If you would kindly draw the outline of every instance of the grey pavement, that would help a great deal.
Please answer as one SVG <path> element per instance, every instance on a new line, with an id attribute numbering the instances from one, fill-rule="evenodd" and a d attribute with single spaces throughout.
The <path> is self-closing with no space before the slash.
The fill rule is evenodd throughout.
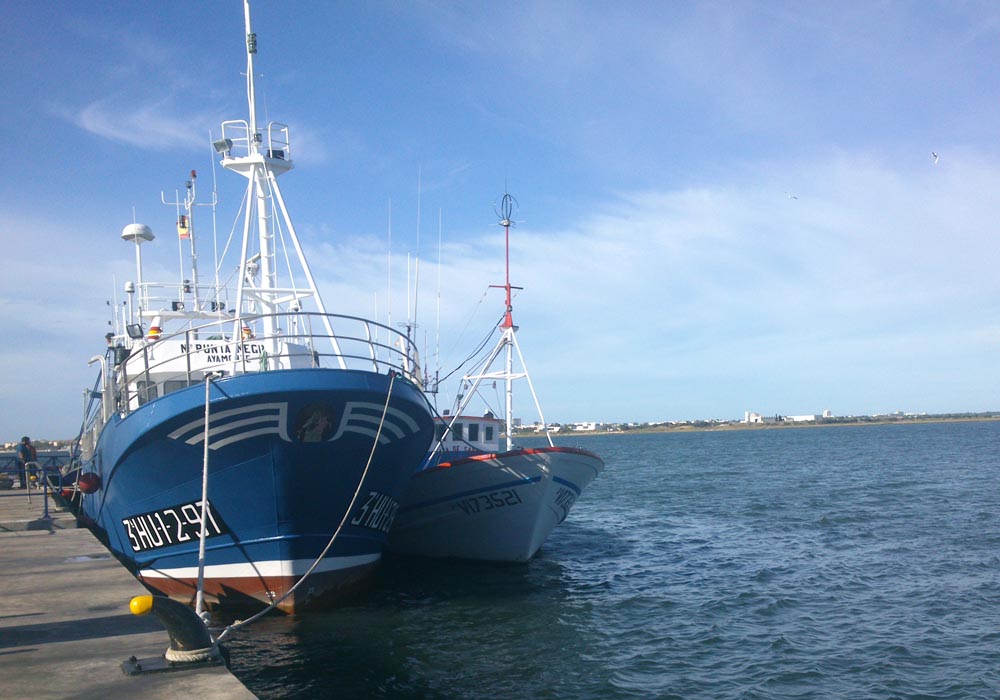
<path id="1" fill-rule="evenodd" d="M 128 677 L 121 664 L 132 655 L 142 659 L 162 656 L 169 643 L 168 635 L 154 616 L 137 617 L 128 612 L 130 598 L 147 592 L 105 549 L 87 529 L 77 528 L 72 514 L 57 510 L 49 500 L 49 518 L 45 518 L 45 501 L 39 491 L 28 496 L 23 490 L 0 490 L 0 698 L 7 700 L 39 700 L 73 698 L 97 700 L 191 698 L 219 700 L 253 700 L 254 696 L 222 665 Z"/>

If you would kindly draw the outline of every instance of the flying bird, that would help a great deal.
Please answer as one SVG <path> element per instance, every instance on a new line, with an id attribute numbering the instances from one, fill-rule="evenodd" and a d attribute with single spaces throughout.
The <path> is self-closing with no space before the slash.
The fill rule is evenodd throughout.
<path id="1" fill-rule="evenodd" d="M 932 157 L 935 165 L 938 163 L 939 159 L 939 155 L 935 152 L 931 152 Z"/>
<path id="2" fill-rule="evenodd" d="M 798 197 L 787 192 L 785 192 L 787 198 L 790 199 L 798 199 Z"/>

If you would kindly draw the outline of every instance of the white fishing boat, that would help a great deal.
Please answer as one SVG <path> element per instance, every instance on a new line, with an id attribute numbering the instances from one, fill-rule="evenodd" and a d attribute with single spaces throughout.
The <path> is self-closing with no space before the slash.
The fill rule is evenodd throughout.
<path id="1" fill-rule="evenodd" d="M 519 348 L 512 311 L 510 283 L 509 238 L 513 198 L 505 193 L 501 206 L 501 219 L 507 247 L 505 290 L 506 310 L 497 330 L 501 333 L 498 342 L 475 370 L 462 378 L 462 386 L 453 409 L 436 419 L 436 438 L 424 467 L 413 475 L 390 532 L 390 550 L 401 554 L 440 558 L 454 558 L 500 562 L 526 562 L 535 555 L 553 529 L 569 515 L 571 507 L 594 478 L 605 468 L 601 457 L 587 450 L 554 445 Z M 526 379 L 548 443 L 540 447 L 516 447 L 513 440 L 513 381 Z M 503 382 L 505 402 L 503 422 L 487 411 L 480 418 L 467 412 L 483 381 Z M 520 367 L 515 372 L 515 353 Z M 503 367 L 492 370 L 499 360 Z"/>

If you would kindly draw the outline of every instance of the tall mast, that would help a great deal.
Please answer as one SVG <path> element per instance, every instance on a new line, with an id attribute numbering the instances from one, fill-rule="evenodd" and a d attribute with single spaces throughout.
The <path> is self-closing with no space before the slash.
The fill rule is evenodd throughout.
<path id="1" fill-rule="evenodd" d="M 505 363 L 504 381 L 505 385 L 506 444 L 508 452 L 513 446 L 512 436 L 513 426 L 512 392 L 514 335 L 517 329 L 512 318 L 512 304 L 510 276 L 509 231 L 512 224 L 511 216 L 516 202 L 509 193 L 505 193 L 501 201 L 500 208 L 497 213 L 500 218 L 499 224 L 505 229 L 505 283 L 501 288 L 498 284 L 491 287 L 504 289 L 506 310 L 500 326 L 503 335 L 501 341 L 504 346 Z"/>
<path id="2" fill-rule="evenodd" d="M 279 330 L 274 313 L 304 311 L 302 301 L 310 297 L 320 314 L 340 367 L 346 369 L 346 363 L 278 186 L 277 176 L 292 170 L 291 148 L 287 125 L 271 122 L 262 128 L 257 121 L 254 62 L 257 51 L 257 37 L 251 26 L 249 0 L 244 0 L 247 61 L 246 81 L 249 119 L 222 122 L 222 139 L 212 143 L 215 150 L 223 156 L 222 166 L 248 178 L 242 259 L 237 295 L 238 314 L 244 314 L 250 301 L 255 305 L 255 313 L 262 315 L 262 332 L 268 353 L 276 354 Z M 282 241 L 293 247 L 306 283 L 299 285 L 291 276 L 286 285 L 279 287 L 273 226 L 276 221 L 282 226 Z M 250 236 L 256 226 L 258 253 L 253 256 L 249 250 Z M 256 269 L 260 272 L 259 283 L 254 279 Z M 238 336 L 239 328 L 235 328 L 233 336 Z"/>
<path id="3" fill-rule="evenodd" d="M 254 61 L 257 50 L 257 36 L 252 30 L 249 4 L 249 0 L 244 0 L 247 55 L 247 88 L 249 123 L 249 156 L 255 160 L 251 182 L 254 190 L 253 195 L 256 201 L 256 209 L 260 250 L 260 260 L 261 288 L 265 290 L 273 290 L 277 285 L 274 263 L 273 235 L 269 213 L 266 168 L 261 152 L 262 136 L 257 124 Z M 274 291 L 264 291 L 260 299 L 261 307 L 260 311 L 265 314 L 264 323 L 264 335 L 269 338 L 274 336 L 276 330 L 272 314 L 278 310 L 274 303 Z"/>
<path id="4" fill-rule="evenodd" d="M 454 414 L 448 426 L 453 426 L 472 399 L 483 380 L 503 380 L 505 385 L 506 450 L 513 450 L 512 432 L 513 428 L 512 387 L 513 380 L 525 378 L 546 434 L 549 444 L 553 443 L 516 337 L 517 326 L 513 323 L 512 312 L 512 290 L 521 288 L 510 284 L 509 239 L 509 230 L 513 224 L 512 215 L 517 202 L 509 193 L 505 193 L 497 210 L 500 225 L 505 228 L 505 284 L 489 286 L 505 290 L 505 314 L 498 327 L 501 331 L 501 338 L 488 355 L 480 364 L 477 372 L 463 376 L 462 382 L 463 392 L 456 398 Z M 494 372 L 490 371 L 494 363 L 499 357 L 504 352 L 504 369 Z M 516 374 L 513 370 L 513 356 L 516 351 L 520 368 Z"/>
<path id="5" fill-rule="evenodd" d="M 249 106 L 249 117 L 250 133 L 256 136 L 259 132 L 257 128 L 254 63 L 254 57 L 257 52 L 256 34 L 252 32 L 249 0 L 244 0 L 245 20 L 247 52 L 247 90 Z M 251 150 L 251 154 L 257 153 L 259 140 L 255 138 Z"/>
<path id="6" fill-rule="evenodd" d="M 185 183 L 185 196 L 182 201 L 176 193 L 174 201 L 166 201 L 165 196 L 161 191 L 161 202 L 175 207 L 177 214 L 178 243 L 181 256 L 181 269 L 183 285 L 181 289 L 181 300 L 186 302 L 188 292 L 192 295 L 193 303 L 192 310 L 196 311 L 201 310 L 199 291 L 200 281 L 199 279 L 194 210 L 196 204 L 196 184 L 197 174 L 195 170 L 190 170 L 190 178 Z M 185 240 L 188 241 L 191 270 L 190 285 L 184 275 L 184 260 L 183 249 Z M 217 202 L 213 192 L 213 200 L 209 205 L 214 206 Z M 180 213 L 182 208 L 185 213 Z"/>

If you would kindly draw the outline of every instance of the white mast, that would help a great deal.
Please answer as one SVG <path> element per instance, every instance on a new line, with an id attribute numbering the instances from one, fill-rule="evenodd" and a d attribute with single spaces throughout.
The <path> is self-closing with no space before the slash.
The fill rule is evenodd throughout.
<path id="1" fill-rule="evenodd" d="M 161 203 L 174 206 L 177 212 L 178 243 L 181 259 L 181 274 L 183 285 L 181 289 L 181 300 L 186 302 L 186 296 L 190 291 L 193 301 L 192 310 L 201 310 L 200 300 L 198 262 L 194 216 L 194 208 L 196 204 L 196 184 L 197 174 L 195 170 L 190 170 L 190 179 L 185 182 L 186 195 L 182 201 L 175 191 L 175 201 L 169 202 L 165 199 L 165 195 L 161 191 Z M 184 279 L 183 240 L 189 240 L 189 252 L 191 268 L 191 276 L 190 285 L 187 284 L 188 280 Z M 214 206 L 218 202 L 213 191 L 213 201 L 205 206 Z M 182 208 L 185 213 L 180 213 Z"/>
<path id="2" fill-rule="evenodd" d="M 235 120 L 222 122 L 222 138 L 212 144 L 223 157 L 222 166 L 248 178 L 246 219 L 244 223 L 243 261 L 237 295 L 237 314 L 243 314 L 250 303 L 255 304 L 255 312 L 264 315 L 262 332 L 269 354 L 278 355 L 277 322 L 271 314 L 303 310 L 301 300 L 312 298 L 322 318 L 341 368 L 347 368 L 333 330 L 277 183 L 277 177 L 293 168 L 287 125 L 271 122 L 263 132 L 257 123 L 255 87 L 254 58 L 257 52 L 257 38 L 251 27 L 249 0 L 244 0 L 247 55 L 247 89 L 249 121 Z M 298 260 L 306 285 L 299 288 L 291 279 L 287 287 L 278 286 L 272 213 L 277 216 Z M 255 215 L 259 253 L 251 256 L 249 248 L 251 228 Z M 248 271 L 254 263 L 259 265 L 260 278 L 258 284 L 247 284 Z"/>
<path id="3" fill-rule="evenodd" d="M 510 276 L 509 247 L 509 231 L 514 199 L 506 192 L 501 203 L 501 219 L 500 224 L 505 230 L 505 282 L 504 287 L 506 308 L 504 318 L 500 325 L 503 335 L 501 341 L 505 348 L 505 372 L 504 376 L 505 386 L 506 444 L 508 451 L 512 449 L 513 415 L 512 407 L 513 349 L 517 327 L 513 324 Z"/>
<path id="4" fill-rule="evenodd" d="M 388 278 L 387 297 L 387 324 L 391 329 L 392 325 L 392 233 L 392 205 L 390 196 L 388 203 L 388 253 L 387 274 Z"/>
<path id="5" fill-rule="evenodd" d="M 506 448 L 508 452 L 513 448 L 512 432 L 513 428 L 513 393 L 512 388 L 513 380 L 522 378 L 526 379 L 550 446 L 553 444 L 551 437 L 516 338 L 517 327 L 512 319 L 512 289 L 521 289 L 510 284 L 509 239 L 509 230 L 513 223 L 511 216 L 517 201 L 509 194 L 505 192 L 498 211 L 499 223 L 505 230 L 506 277 L 504 285 L 490 285 L 491 288 L 505 289 L 505 314 L 500 324 L 501 338 L 476 373 L 465 375 L 462 381 L 464 385 L 469 385 L 468 391 L 459 396 L 449 428 L 455 423 L 476 392 L 483 379 L 499 379 L 505 382 L 505 402 Z M 493 363 L 499 356 L 504 351 L 504 367 L 502 371 L 490 372 Z M 516 350 L 521 372 L 513 372 L 513 355 Z"/>
<path id="6" fill-rule="evenodd" d="M 439 208 L 438 245 L 437 276 L 436 328 L 435 347 L 435 374 L 433 388 L 434 386 L 435 404 L 438 386 L 440 362 L 440 331 L 441 309 L 441 279 L 442 213 Z"/>
<path id="7" fill-rule="evenodd" d="M 142 268 L 141 247 L 142 243 L 151 241 L 155 238 L 151 229 L 146 225 L 137 223 L 133 223 L 124 227 L 120 238 L 126 241 L 131 241 L 135 244 L 137 288 L 139 293 L 139 317 L 142 318 L 142 311 L 146 310 L 147 303 L 146 298 L 146 293 L 143 285 Z M 132 316 L 131 301 L 130 303 L 130 321 Z"/>

